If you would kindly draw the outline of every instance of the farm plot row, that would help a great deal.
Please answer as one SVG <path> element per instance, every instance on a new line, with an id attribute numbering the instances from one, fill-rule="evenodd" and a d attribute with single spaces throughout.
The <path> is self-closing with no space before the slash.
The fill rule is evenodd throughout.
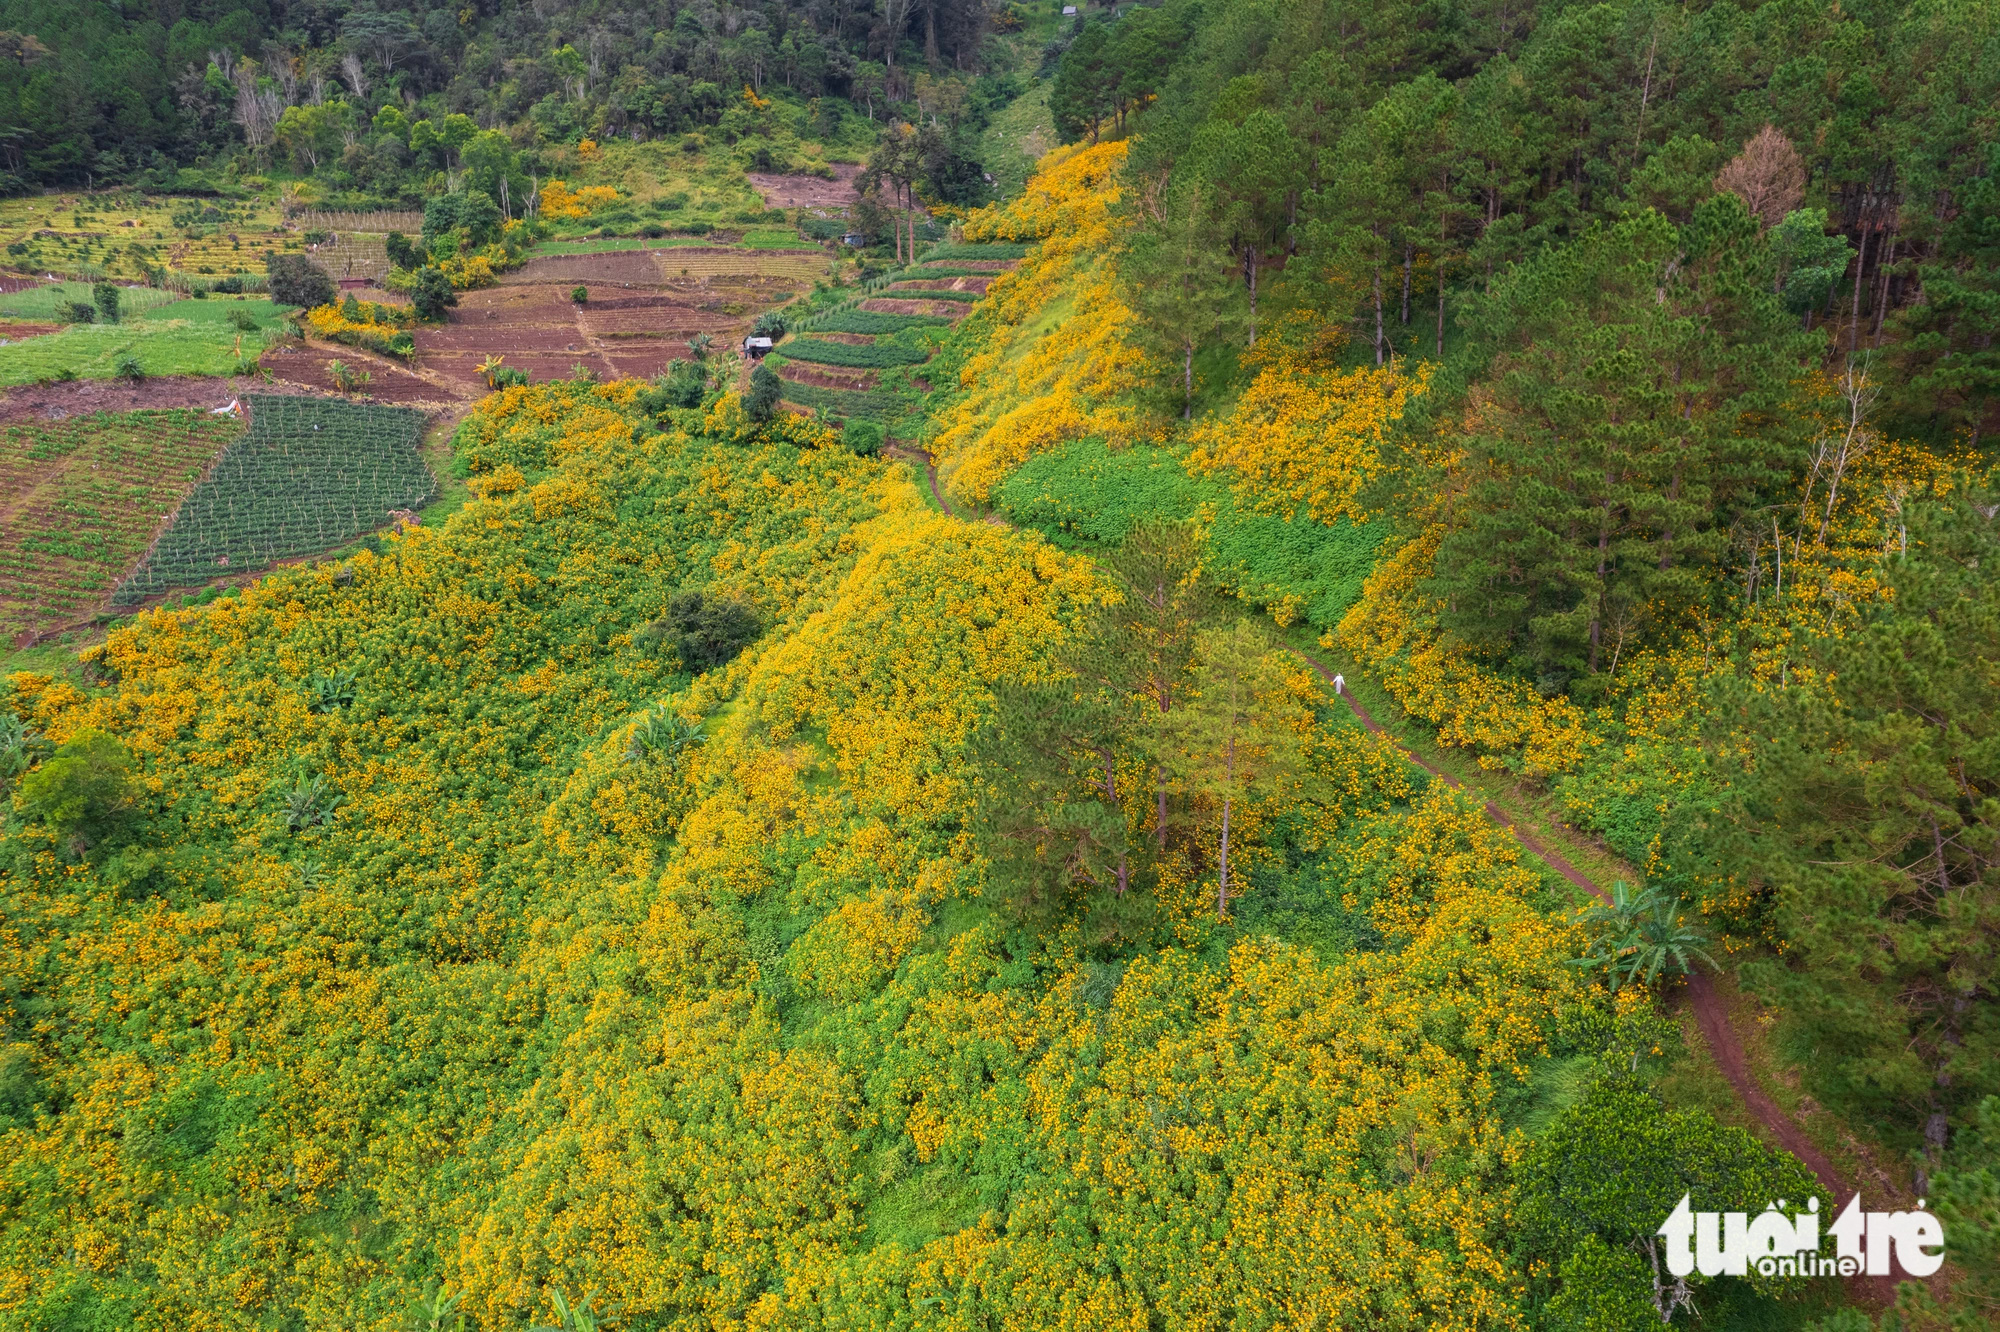
<path id="1" fill-rule="evenodd" d="M 889 342 L 881 342 L 859 345 L 818 338 L 807 337 L 782 343 L 782 353 L 789 359 L 834 366 L 863 369 L 884 369 L 896 366 L 920 364 L 929 359 L 930 349 Z"/>
<path id="2" fill-rule="evenodd" d="M 243 431 L 239 421 L 196 408 L 79 414 L 60 421 L 21 420 L 0 431 L 0 629 L 9 635 L 53 629 L 83 619 L 102 608 L 110 589 L 146 548 L 169 515 L 215 457 Z"/>
<path id="3" fill-rule="evenodd" d="M 852 308 L 824 316 L 811 322 L 799 331 L 820 335 L 829 334 L 878 335 L 889 334 L 913 327 L 949 327 L 953 321 L 947 317 L 938 316 L 879 313 L 859 308 Z"/>
<path id="4" fill-rule="evenodd" d="M 417 508 L 433 495 L 436 483 L 416 451 L 425 417 L 412 409 L 304 398 L 255 395 L 247 399 L 251 425 L 186 498 L 166 532 L 112 598 L 114 604 L 129 605 L 173 588 L 201 585 L 221 576 L 262 568 L 281 560 L 329 549 L 388 523 L 394 510 Z"/>
<path id="5" fill-rule="evenodd" d="M 826 274 L 829 260 L 822 252 L 762 251 L 716 247 L 678 247 L 668 248 L 538 256 L 500 278 L 502 285 L 568 284 L 658 284 L 678 278 L 761 278 L 775 280 L 788 286 L 811 281 Z"/>
<path id="6" fill-rule="evenodd" d="M 810 384 L 785 378 L 783 399 L 807 410 L 823 409 L 832 417 L 843 420 L 883 421 L 896 415 L 902 408 L 895 395 L 878 390 L 850 391 Z"/>

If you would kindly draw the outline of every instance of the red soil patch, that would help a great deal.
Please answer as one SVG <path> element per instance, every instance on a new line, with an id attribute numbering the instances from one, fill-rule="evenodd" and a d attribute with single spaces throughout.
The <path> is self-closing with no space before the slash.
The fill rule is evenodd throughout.
<path id="1" fill-rule="evenodd" d="M 858 202 L 859 195 L 854 183 L 861 167 L 853 164 L 833 164 L 834 179 L 828 180 L 813 176 L 763 173 L 745 173 L 748 180 L 764 199 L 767 208 L 845 208 Z"/>
<path id="2" fill-rule="evenodd" d="M 303 389 L 250 378 L 158 377 L 134 386 L 113 380 L 83 380 L 45 386 L 18 386 L 0 392 L 0 422 L 33 418 L 53 421 L 77 414 L 185 407 L 217 408 L 248 393 L 298 393 Z"/>
<path id="3" fill-rule="evenodd" d="M 878 381 L 877 374 L 869 371 L 855 371 L 847 372 L 818 366 L 808 367 L 796 362 L 790 362 L 779 371 L 781 379 L 830 389 L 865 390 L 874 388 Z"/>
<path id="4" fill-rule="evenodd" d="M 455 401 L 457 394 L 383 358 L 342 346 L 288 344 L 265 353 L 258 364 L 283 383 L 330 394 L 336 392 L 327 365 L 336 359 L 371 376 L 369 384 L 357 395 L 384 403 L 434 403 Z"/>
<path id="5" fill-rule="evenodd" d="M 59 331 L 60 325 L 29 323 L 0 322 L 0 341 L 9 342 L 18 342 L 26 339 Z"/>

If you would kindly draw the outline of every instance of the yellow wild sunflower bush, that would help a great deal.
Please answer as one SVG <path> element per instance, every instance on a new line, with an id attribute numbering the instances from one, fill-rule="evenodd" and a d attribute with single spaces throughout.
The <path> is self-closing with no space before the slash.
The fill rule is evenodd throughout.
<path id="1" fill-rule="evenodd" d="M 1339 925 L 1313 946 L 1187 914 L 1158 945 L 1109 965 L 1067 924 L 1033 935 L 985 898 L 970 744 L 1003 681 L 1036 679 L 1105 587 L 1090 562 L 1030 534 L 932 513 L 901 469 L 853 456 L 804 419 L 753 426 L 727 397 L 692 431 L 645 417 L 636 384 L 509 387 L 476 407 L 454 440 L 479 496 L 442 525 L 412 528 L 345 562 L 288 569 L 205 608 L 147 613 L 89 654 L 102 687 L 17 675 L 4 706 L 52 747 L 109 735 L 124 765 L 101 828 L 18 814 L 0 841 L 9 1092 L 0 1126 L 0 1311 L 23 1325 L 82 1318 L 131 1328 L 400 1328 L 427 1289 L 461 1291 L 469 1328 L 547 1322 L 559 1293 L 637 1328 L 1215 1326 L 1235 1320 L 1388 1317 L 1433 1327 L 1519 1326 L 1520 1280 L 1500 1257 L 1511 1134 L 1502 1104 L 1584 996 L 1554 904 L 1473 807 L 1426 788 L 1384 745 L 1339 722 L 1309 675 L 1284 674 L 1304 775 L 1240 812 L 1243 865 L 1280 866 L 1279 837 L 1317 864 L 1325 886 L 1297 907 Z M 686 589 L 749 607 L 762 633 L 739 657 L 693 676 L 654 627 Z"/>

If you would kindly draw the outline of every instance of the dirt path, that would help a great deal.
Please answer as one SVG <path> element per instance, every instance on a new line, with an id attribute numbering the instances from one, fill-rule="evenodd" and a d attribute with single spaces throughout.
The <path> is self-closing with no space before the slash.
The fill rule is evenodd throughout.
<path id="1" fill-rule="evenodd" d="M 957 516 L 942 492 L 939 485 L 932 455 L 919 446 L 903 443 L 891 443 L 884 446 L 885 455 L 913 462 L 921 462 L 933 497 L 946 516 Z"/>
<path id="2" fill-rule="evenodd" d="M 1824 1154 L 1790 1115 L 1777 1105 L 1753 1075 L 1742 1038 L 1730 1023 L 1727 1009 L 1709 975 L 1696 969 L 1687 976 L 1687 990 L 1693 1013 L 1717 1065 L 1751 1116 L 1783 1147 L 1809 1168 L 1837 1207 L 1854 1192 Z M 1488 800 L 1483 807 L 1490 820 L 1510 833 L 1529 852 L 1574 885 L 1608 904 L 1611 896 L 1573 864 L 1524 829 L 1498 804 Z M 1346 688 L 1336 684 L 1337 692 L 1366 730 L 1389 739 L 1405 757 L 1452 789 L 1464 789 L 1461 782 L 1436 767 L 1387 732 Z M 1896 1281 L 1887 1277 L 1857 1277 L 1846 1280 L 1851 1299 L 1884 1308 L 1895 1302 Z M 1341 679 L 1307 653 L 1298 653 L 1329 684 Z"/>

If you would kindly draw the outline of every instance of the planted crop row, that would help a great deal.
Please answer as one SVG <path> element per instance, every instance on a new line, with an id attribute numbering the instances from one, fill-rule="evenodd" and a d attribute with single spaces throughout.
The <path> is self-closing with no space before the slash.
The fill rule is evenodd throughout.
<path id="1" fill-rule="evenodd" d="M 0 429 L 0 479 L 19 507 L 16 519 L 0 537 L 0 627 L 9 633 L 63 623 L 93 606 L 143 552 L 167 514 L 223 448 L 242 433 L 240 422 L 194 408 L 76 415 L 60 422 L 26 421 Z"/>
<path id="2" fill-rule="evenodd" d="M 855 345 L 812 338 L 804 338 L 783 343 L 782 354 L 791 359 L 813 363 L 847 368 L 882 369 L 898 366 L 921 364 L 929 358 L 929 350 L 892 343 L 877 343 L 866 345 Z"/>
<path id="3" fill-rule="evenodd" d="M 994 278 L 1006 270 L 991 270 L 951 264 L 933 264 L 927 261 L 904 271 L 903 279 L 931 279 L 955 277 L 971 277 Z"/>
<path id="4" fill-rule="evenodd" d="M 975 303 L 982 298 L 982 293 L 963 290 L 892 287 L 875 293 L 878 298 L 914 300 L 934 300 L 967 304 Z M 898 279 L 904 281 L 914 279 Z"/>
<path id="5" fill-rule="evenodd" d="M 1024 258 L 1029 247 L 1024 243 L 1010 242 L 988 242 L 984 243 L 952 243 L 935 246 L 924 255 L 925 262 L 950 259 L 967 260 L 1012 260 Z"/>
<path id="6" fill-rule="evenodd" d="M 898 414 L 899 404 L 893 395 L 878 391 L 854 391 L 833 389 L 787 380 L 782 382 L 784 400 L 809 409 L 822 409 L 832 416 L 844 419 L 885 420 Z"/>
<path id="7" fill-rule="evenodd" d="M 944 316 L 891 314 L 850 309 L 841 311 L 814 322 L 810 331 L 873 335 L 891 334 L 907 328 L 931 327 L 948 328 L 952 321 Z"/>
<path id="8" fill-rule="evenodd" d="M 252 426 L 189 496 L 152 552 L 113 597 L 114 604 L 132 604 L 162 590 L 205 583 L 218 576 L 262 568 L 278 560 L 328 549 L 384 525 L 393 509 L 413 509 L 432 497 L 435 482 L 415 450 L 424 420 L 420 412 L 385 406 L 259 395 L 248 398 Z"/>

